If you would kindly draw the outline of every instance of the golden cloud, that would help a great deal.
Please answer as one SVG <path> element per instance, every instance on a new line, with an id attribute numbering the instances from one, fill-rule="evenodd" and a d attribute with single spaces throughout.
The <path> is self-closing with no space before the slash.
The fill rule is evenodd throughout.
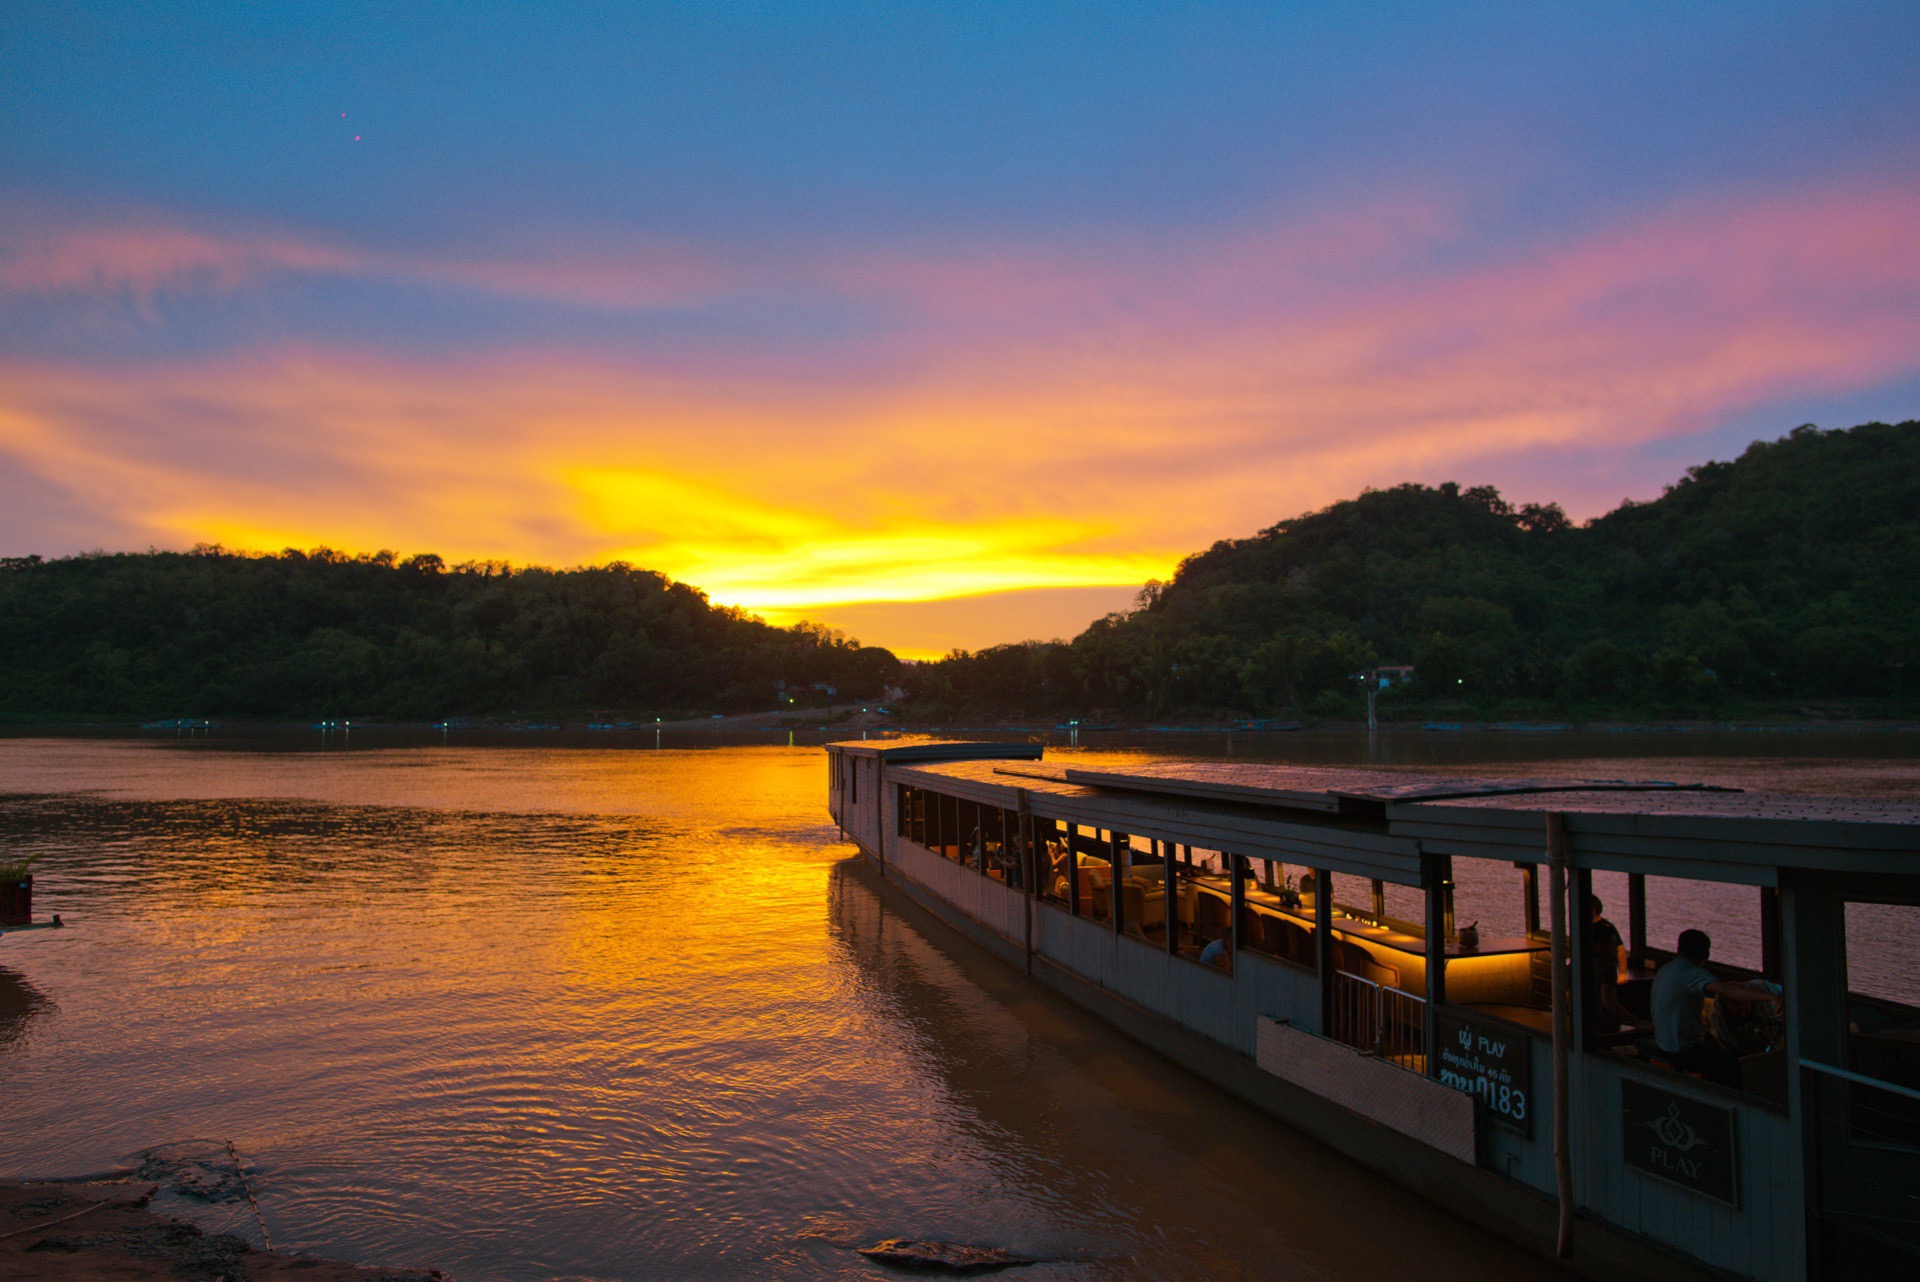
<path id="1" fill-rule="evenodd" d="M 57 238 L 0 262 L 0 291 L 248 287 L 249 273 L 316 272 L 411 279 L 606 308 L 725 296 L 869 300 L 896 310 L 892 328 L 810 350 L 718 345 L 692 355 L 525 346 L 429 357 L 274 342 L 252 351 L 184 361 L 20 361 L 0 368 L 0 466 L 34 478 L 125 537 L 171 546 L 212 539 L 249 549 L 318 544 L 568 563 L 624 558 L 705 587 L 715 599 L 778 615 L 1036 589 L 1132 584 L 1168 574 L 1181 554 L 1373 485 L 1568 450 L 1589 457 L 1709 426 L 1786 396 L 1833 394 L 1911 376 L 1920 365 L 1920 194 L 1861 188 L 1690 204 L 1525 253 L 1437 268 L 1417 251 L 1459 232 L 1452 216 L 1414 201 L 1399 212 L 1249 230 L 1193 243 L 857 256 L 761 268 L 652 245 L 506 260 L 396 261 L 266 237 L 233 244 L 165 229 Z M 1591 511 L 1615 499 L 1566 475 L 1547 494 Z M 10 551 L 58 551 L 0 520 Z"/>

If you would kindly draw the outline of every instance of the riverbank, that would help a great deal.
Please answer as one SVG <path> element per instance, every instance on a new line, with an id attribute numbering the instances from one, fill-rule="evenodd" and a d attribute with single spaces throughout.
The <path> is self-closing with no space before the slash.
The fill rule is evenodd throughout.
<path id="1" fill-rule="evenodd" d="M 1282 735 L 1299 733 L 1367 735 L 1365 720 L 1334 718 L 1183 719 L 1041 718 L 911 717 L 873 706 L 839 705 L 829 708 L 773 711 L 664 720 L 626 721 L 456 719 L 447 721 L 345 720 L 321 723 L 228 719 L 187 719 L 152 722 L 94 721 L 0 724 L 0 737 L 70 736 L 199 738 L 210 733 L 233 735 L 313 735 L 343 746 L 357 735 L 465 736 L 579 734 L 617 740 L 637 734 L 693 735 L 809 731 L 921 734 L 1157 734 Z M 1555 720 L 1546 718 L 1502 720 L 1451 715 L 1431 718 L 1382 718 L 1374 728 L 1380 733 L 1535 735 L 1650 734 L 1920 734 L 1920 718 L 1642 718 Z"/>
<path id="2" fill-rule="evenodd" d="M 114 1181 L 97 1183 L 0 1182 L 0 1275 L 23 1282 L 177 1282 L 183 1277 L 244 1282 L 446 1282 L 439 1270 L 401 1270 L 363 1267 L 305 1256 L 256 1249 L 232 1234 L 206 1234 L 190 1224 L 154 1212 L 150 1206 L 155 1184 Z"/>

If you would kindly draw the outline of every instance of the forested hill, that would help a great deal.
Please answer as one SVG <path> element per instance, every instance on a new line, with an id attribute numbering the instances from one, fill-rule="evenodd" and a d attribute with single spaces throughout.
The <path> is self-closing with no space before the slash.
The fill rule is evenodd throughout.
<path id="1" fill-rule="evenodd" d="M 1806 426 L 1777 441 L 1752 444 L 1737 460 L 1696 466 L 1656 501 L 1628 505 L 1580 527 L 1554 507 L 1511 507 L 1494 489 L 1406 485 L 1368 493 L 1189 557 L 1166 585 L 1149 584 L 1136 611 L 1102 620 L 1068 645 L 1028 644 L 957 656 L 917 669 L 912 680 L 921 709 L 1033 715 L 1068 710 L 1160 717 L 1188 713 L 1351 715 L 1361 706 L 1354 674 L 1371 664 L 1414 664 L 1415 681 L 1387 695 L 1387 709 L 1486 713 L 1719 715 L 1735 708 L 1789 710 L 1810 701 L 1860 716 L 1912 711 L 1920 680 L 1920 421 L 1825 432 Z"/>
<path id="2" fill-rule="evenodd" d="M 16 722 L 82 719 L 356 717 L 667 715 L 775 707 L 776 686 L 836 685 L 842 698 L 877 697 L 900 670 L 894 656 L 804 625 L 784 630 L 709 603 L 699 590 L 623 564 L 576 570 L 516 569 L 496 563 L 447 567 L 439 557 L 349 556 L 324 550 L 257 557 L 206 548 L 192 553 L 100 554 L 45 561 L 35 558 L 0 559 L 0 718 Z"/>
<path id="3" fill-rule="evenodd" d="M 1494 489 L 1406 485 L 1368 493 L 1188 558 L 1168 584 L 1149 584 L 1136 611 L 1103 619 L 1070 643 L 1020 643 L 915 666 L 809 626 L 783 629 L 709 603 L 699 590 L 623 564 L 563 571 L 317 551 L 258 556 L 211 550 L 0 560 L 0 717 L 11 722 L 178 717 L 637 717 L 774 708 L 778 689 L 833 684 L 842 699 L 874 699 L 896 681 L 909 689 L 909 718 L 1104 716 L 1116 718 L 1358 714 L 1358 672 L 1373 664 L 1413 664 L 1415 680 L 1384 695 L 1387 715 L 1717 715 L 1818 709 L 1862 716 L 1920 714 L 1920 421 L 1828 432 L 1808 428 L 1692 470 L 1661 497 L 1574 527 L 1555 506 L 1512 508 Z"/>

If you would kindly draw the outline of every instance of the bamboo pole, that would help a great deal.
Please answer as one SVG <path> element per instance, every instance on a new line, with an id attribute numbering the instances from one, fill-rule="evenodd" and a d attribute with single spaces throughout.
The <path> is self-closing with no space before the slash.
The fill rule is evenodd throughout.
<path id="1" fill-rule="evenodd" d="M 1558 1210 L 1556 1255 L 1567 1260 L 1573 1255 L 1574 1199 L 1570 1134 L 1570 1058 L 1572 1034 L 1567 897 L 1567 843 L 1564 814 L 1556 812 L 1546 814 L 1549 871 L 1553 1089 L 1553 1149 Z"/>

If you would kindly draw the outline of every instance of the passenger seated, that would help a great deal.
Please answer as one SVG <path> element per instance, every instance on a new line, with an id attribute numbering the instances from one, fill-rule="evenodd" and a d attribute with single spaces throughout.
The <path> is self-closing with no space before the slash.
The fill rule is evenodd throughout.
<path id="1" fill-rule="evenodd" d="M 1655 1032 L 1656 1060 L 1733 1088 L 1740 1085 L 1739 1065 L 1733 1056 L 1707 1036 L 1703 1023 L 1703 1008 L 1706 997 L 1780 1005 L 1780 996 L 1767 985 L 1721 980 L 1703 965 L 1710 957 L 1711 941 L 1705 932 L 1689 928 L 1678 936 L 1676 956 L 1658 970 L 1652 983 L 1651 1008 Z"/>
<path id="2" fill-rule="evenodd" d="M 1589 895 L 1587 900 L 1589 919 L 1586 954 L 1593 984 L 1601 1009 L 1596 1018 L 1603 1031 L 1615 1031 L 1625 1025 L 1644 1026 L 1644 1022 L 1630 1012 L 1622 1003 L 1618 992 L 1620 975 L 1625 971 L 1628 953 L 1618 929 L 1604 916 L 1604 905 L 1598 896 Z"/>
<path id="3" fill-rule="evenodd" d="M 1199 961 L 1203 964 L 1231 973 L 1233 969 L 1233 942 L 1231 933 L 1224 932 L 1201 949 Z M 1256 914 L 1249 910 L 1243 910 L 1241 918 L 1241 938 L 1244 945 L 1257 945 L 1261 938 L 1261 928 Z"/>

